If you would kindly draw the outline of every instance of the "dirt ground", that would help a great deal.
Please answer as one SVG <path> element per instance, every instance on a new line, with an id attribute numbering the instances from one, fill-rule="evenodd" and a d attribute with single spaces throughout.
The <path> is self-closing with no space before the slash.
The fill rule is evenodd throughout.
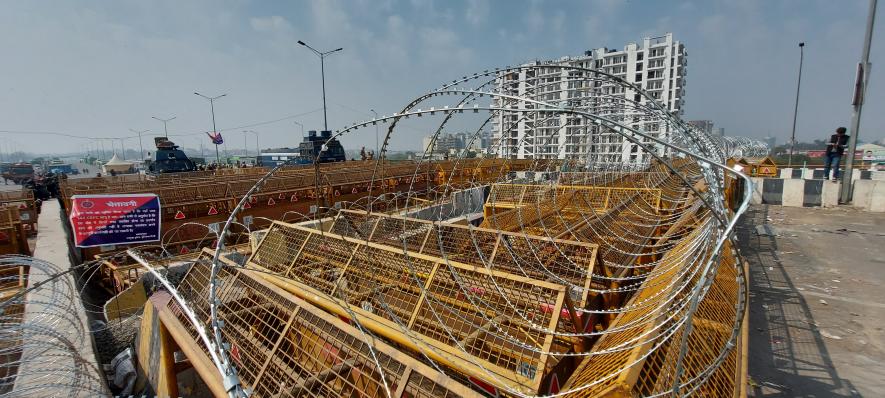
<path id="1" fill-rule="evenodd" d="M 885 271 L 885 214 L 864 212 L 849 208 L 828 209 L 783 207 L 762 205 L 753 207 L 741 223 L 738 233 L 742 253 L 749 262 L 751 283 L 749 355 L 750 397 L 885 397 Z M 756 225 L 769 224 L 773 229 L 774 236 L 758 235 Z"/>

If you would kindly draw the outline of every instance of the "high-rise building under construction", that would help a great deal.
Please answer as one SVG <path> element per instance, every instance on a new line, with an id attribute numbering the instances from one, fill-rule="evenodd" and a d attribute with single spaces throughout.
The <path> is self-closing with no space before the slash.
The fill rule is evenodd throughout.
<path id="1" fill-rule="evenodd" d="M 648 163 L 650 156 L 634 143 L 628 142 L 618 133 L 591 123 L 589 119 L 570 114 L 551 112 L 524 112 L 538 107 L 532 100 L 569 108 L 579 107 L 591 109 L 595 114 L 604 115 L 621 124 L 666 139 L 672 127 L 642 119 L 640 111 L 626 107 L 624 102 L 652 106 L 656 103 L 669 113 L 681 115 L 684 103 L 687 54 L 684 45 L 669 33 L 659 37 L 644 38 L 641 44 L 629 43 L 621 50 L 602 48 L 586 51 L 584 55 L 529 63 L 500 74 L 495 82 L 497 91 L 516 99 L 497 97 L 493 104 L 504 109 L 495 114 L 492 120 L 492 129 L 496 152 L 502 157 L 544 159 L 570 159 L 592 153 L 595 161 L 611 162 Z M 629 84 L 614 84 L 609 77 L 592 78 L 597 74 L 606 74 Z M 586 69 L 586 71 L 560 68 L 556 66 L 567 66 Z"/>

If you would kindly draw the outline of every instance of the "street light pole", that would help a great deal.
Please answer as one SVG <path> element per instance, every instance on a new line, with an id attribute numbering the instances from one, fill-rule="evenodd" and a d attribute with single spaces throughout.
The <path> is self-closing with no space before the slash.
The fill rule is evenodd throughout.
<path id="1" fill-rule="evenodd" d="M 145 153 L 143 149 L 142 136 L 141 137 L 142 134 L 150 131 L 149 129 L 147 130 L 143 130 L 139 131 L 134 129 L 128 129 L 132 132 L 136 133 L 138 136 L 139 143 L 140 155 L 139 157 L 141 161 L 144 161 L 144 157 Z"/>
<path id="2" fill-rule="evenodd" d="M 152 116 L 152 118 L 161 121 L 164 125 L 164 135 L 166 140 L 168 140 L 168 135 L 167 122 L 176 119 L 176 116 L 167 119 L 163 119 L 155 116 Z"/>
<path id="3" fill-rule="evenodd" d="M 314 52 L 320 58 L 321 64 L 321 70 L 322 92 L 323 101 L 324 123 L 324 130 L 328 131 L 327 116 L 326 99 L 324 77 L 324 58 L 329 55 L 336 52 L 343 50 L 343 48 L 339 48 L 332 50 L 324 52 L 319 51 L 310 46 L 299 39 L 298 44 L 306 47 Z"/>
<path id="4" fill-rule="evenodd" d="M 301 123 L 297 121 L 293 121 L 293 123 L 299 125 L 301 129 L 301 137 L 304 137 L 304 125 Z"/>
<path id="5" fill-rule="evenodd" d="M 848 152 L 840 190 L 840 196 L 839 203 L 846 204 L 851 201 L 851 192 L 853 169 L 853 162 L 859 135 L 860 122 L 866 89 L 868 84 L 871 65 L 869 61 L 870 51 L 877 4 L 877 0 L 870 0 L 869 8 L 861 60 L 857 67 L 857 73 L 852 103 L 853 107 L 853 113 L 852 113 Z"/>
<path id="6" fill-rule="evenodd" d="M 788 161 L 788 167 L 792 167 L 792 161 L 794 152 L 795 142 L 796 142 L 795 137 L 798 110 L 800 89 L 801 85 L 802 68 L 803 64 L 804 55 L 804 51 L 803 51 L 805 43 L 800 41 L 799 45 L 800 51 L 800 60 L 798 78 L 794 111 L 793 125 L 792 126 L 791 143 Z"/>
<path id="7" fill-rule="evenodd" d="M 376 147 L 375 156 L 379 156 L 380 158 L 379 139 L 379 128 L 377 124 L 373 123 L 374 124 L 375 124 Z M 370 109 L 370 110 L 374 115 L 376 120 L 377 120 L 379 115 L 378 114 L 374 109 Z"/>
<path id="8" fill-rule="evenodd" d="M 246 135 L 247 133 L 251 133 L 255 134 L 256 140 L 256 166 L 258 161 L 258 156 L 260 155 L 259 144 L 259 134 L 257 131 L 251 130 L 243 130 L 244 136 L 244 148 L 246 144 Z"/>
<path id="9" fill-rule="evenodd" d="M 214 100 L 218 99 L 227 95 L 226 93 L 213 97 L 209 97 L 194 91 L 194 94 L 204 98 L 205 99 L 209 100 L 210 104 L 210 110 L 212 118 L 213 130 L 213 134 L 217 134 L 215 119 L 214 112 Z M 220 165 L 220 158 L 219 153 L 218 144 L 216 144 L 216 164 Z"/>

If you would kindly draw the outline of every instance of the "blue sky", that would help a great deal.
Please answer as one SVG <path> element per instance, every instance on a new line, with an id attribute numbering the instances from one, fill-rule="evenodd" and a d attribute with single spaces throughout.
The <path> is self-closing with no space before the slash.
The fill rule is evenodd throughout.
<path id="1" fill-rule="evenodd" d="M 851 93 L 868 4 L 866 0 L 626 1 L 444 1 L 418 0 L 288 1 L 284 2 L 192 0 L 188 1 L 100 1 L 56 2 L 0 1 L 0 46 L 3 50 L 0 72 L 0 130 L 62 132 L 80 136 L 117 137 L 130 135 L 128 128 L 162 130 L 162 124 L 150 118 L 177 116 L 169 125 L 172 138 L 191 148 L 208 139 L 194 134 L 211 129 L 207 103 L 191 93 L 230 94 L 215 105 L 218 124 L 234 147 L 243 147 L 242 126 L 294 116 L 298 117 L 251 127 L 260 133 L 262 146 L 294 145 L 301 134 L 293 119 L 318 130 L 322 122 L 318 59 L 295 42 L 301 39 L 321 49 L 344 47 L 345 51 L 326 59 L 330 128 L 372 117 L 369 108 L 388 115 L 422 93 L 452 79 L 488 68 L 581 53 L 597 47 L 621 48 L 628 42 L 670 32 L 687 46 L 688 54 L 685 119 L 711 119 L 728 134 L 760 137 L 771 134 L 784 141 L 791 127 L 799 41 L 807 42 L 797 137 L 807 140 L 825 136 L 837 126 L 849 124 Z M 861 136 L 868 141 L 885 138 L 885 53 L 881 9 L 872 49 L 873 74 Z M 68 151 L 82 148 L 86 139 L 0 133 L 0 143 L 31 151 Z M 422 132 L 394 141 L 394 149 L 418 148 Z M 349 148 L 374 142 L 373 136 L 361 135 L 344 144 Z"/>

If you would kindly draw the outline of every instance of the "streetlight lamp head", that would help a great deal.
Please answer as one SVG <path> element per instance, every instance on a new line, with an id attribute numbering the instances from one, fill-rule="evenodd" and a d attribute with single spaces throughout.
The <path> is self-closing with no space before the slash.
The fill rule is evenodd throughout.
<path id="1" fill-rule="evenodd" d="M 335 52 L 343 50 L 343 48 L 339 48 L 333 51 L 334 52 Z"/>
<path id="2" fill-rule="evenodd" d="M 804 42 L 800 42 L 799 45 L 799 47 L 804 47 L 805 43 Z"/>
<path id="3" fill-rule="evenodd" d="M 297 43 L 301 45 L 306 46 L 306 43 L 302 42 L 304 41 L 298 40 Z"/>

